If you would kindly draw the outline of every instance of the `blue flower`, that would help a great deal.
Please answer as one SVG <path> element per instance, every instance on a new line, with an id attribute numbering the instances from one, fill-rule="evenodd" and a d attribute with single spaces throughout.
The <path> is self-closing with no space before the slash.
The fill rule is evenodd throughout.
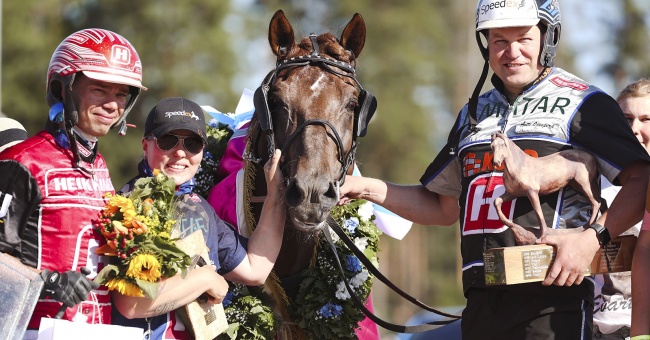
<path id="1" fill-rule="evenodd" d="M 359 219 L 356 217 L 352 217 L 350 218 L 345 220 L 344 224 L 344 228 L 348 230 L 348 232 L 353 233 L 355 233 L 355 231 L 359 225 Z"/>
<path id="2" fill-rule="evenodd" d="M 356 256 L 352 255 L 346 254 L 345 259 L 345 266 L 346 270 L 352 272 L 357 273 L 361 271 L 362 269 L 361 263 L 359 259 Z"/>
<path id="3" fill-rule="evenodd" d="M 223 307 L 225 307 L 229 306 L 232 302 L 232 301 L 235 296 L 235 295 L 232 291 L 228 291 L 222 302 Z"/>
<path id="4" fill-rule="evenodd" d="M 218 128 L 219 122 L 219 121 L 215 120 L 217 119 L 214 119 L 214 118 L 210 120 L 207 125 L 214 128 Z"/>
<path id="5" fill-rule="evenodd" d="M 323 306 L 319 309 L 318 314 L 326 318 L 334 318 L 342 314 L 343 309 L 344 308 L 339 305 L 330 302 Z"/>
<path id="6" fill-rule="evenodd" d="M 211 152 L 206 150 L 205 149 L 203 156 L 204 159 L 213 159 L 213 156 Z"/>

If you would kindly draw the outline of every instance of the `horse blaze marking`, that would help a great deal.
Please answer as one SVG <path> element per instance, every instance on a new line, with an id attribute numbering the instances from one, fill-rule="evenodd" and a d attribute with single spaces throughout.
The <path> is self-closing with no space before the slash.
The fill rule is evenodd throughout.
<path id="1" fill-rule="evenodd" d="M 476 178 L 471 184 L 466 199 L 463 228 L 463 234 L 475 234 L 498 230 L 505 227 L 503 223 L 499 219 L 497 212 L 493 205 L 493 201 L 505 192 L 505 188 L 503 184 L 503 180 L 501 176 L 496 174 L 488 174 Z M 504 202 L 502 209 L 505 215 L 512 217 L 514 210 L 514 204 L 515 200 L 508 202 Z"/>
<path id="2" fill-rule="evenodd" d="M 319 88 L 320 83 L 323 78 L 324 80 L 325 75 L 323 74 L 321 74 L 317 80 L 311 85 L 310 89 L 313 91 L 314 91 Z"/>

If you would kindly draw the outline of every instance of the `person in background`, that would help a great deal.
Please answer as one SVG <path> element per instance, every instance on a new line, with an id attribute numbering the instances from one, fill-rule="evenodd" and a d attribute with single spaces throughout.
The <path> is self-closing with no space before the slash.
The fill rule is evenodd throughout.
<path id="1" fill-rule="evenodd" d="M 561 29 L 559 3 L 555 0 L 525 0 L 519 1 L 479 0 L 476 11 L 476 37 L 485 62 L 483 74 L 469 102 L 461 111 L 449 135 L 448 143 L 428 167 L 418 185 L 397 185 L 377 179 L 349 176 L 340 190 L 342 205 L 352 198 L 363 198 L 379 204 L 407 219 L 422 225 L 451 225 L 460 221 L 463 288 L 467 303 L 462 315 L 462 339 L 592 339 L 594 294 L 592 281 L 584 280 L 584 269 L 588 268 L 599 247 L 640 221 L 643 213 L 643 200 L 650 173 L 650 157 L 634 136 L 615 100 L 596 87 L 554 65 Z M 544 219 L 549 227 L 540 241 L 556 247 L 556 257 L 544 281 L 505 285 L 485 285 L 483 253 L 490 248 L 518 246 L 513 233 L 499 218 L 492 202 L 504 192 L 503 169 L 497 169 L 492 162 L 491 136 L 501 131 L 530 155 L 541 157 L 572 149 L 585 150 L 595 157 L 599 172 L 622 188 L 609 209 L 590 226 L 591 205 L 585 197 L 569 186 L 551 194 L 540 196 Z M 507 202 L 501 209 L 518 225 L 534 229 L 540 225 L 529 200 L 524 197 Z M 494 73 L 491 79 L 494 89 L 479 94 L 488 73 L 488 65 Z M 578 232 L 559 232 L 554 229 L 574 229 Z"/>
<path id="2" fill-rule="evenodd" d="M 27 132 L 23 125 L 19 122 L 13 119 L 4 117 L 0 117 L 0 152 L 7 148 L 19 143 L 24 140 L 28 138 Z"/>
<path id="3" fill-rule="evenodd" d="M 599 339 L 629 339 L 632 309 L 632 295 L 631 272 L 624 272 L 598 275 L 594 276 L 595 295 L 594 322 L 594 338 Z M 626 86 L 617 97 L 617 101 L 637 139 L 646 150 L 650 151 L 650 81 L 646 79 L 641 79 Z M 619 191 L 620 187 L 612 185 L 605 178 L 601 178 L 602 197 L 610 204 Z M 620 235 L 639 235 L 639 223 Z"/>
<path id="4" fill-rule="evenodd" d="M 632 310 L 632 316 L 630 334 L 632 340 L 650 340 L 650 294 L 648 288 L 648 282 L 650 282 L 650 193 L 647 193 L 645 202 L 646 206 L 643 220 L 636 244 L 633 260 L 632 273 L 632 300 L 634 304 Z M 646 149 L 650 150 L 650 80 L 642 79 L 627 86 L 621 93 L 618 100 L 633 130 L 639 141 Z"/>
<path id="5" fill-rule="evenodd" d="M 98 140 L 116 126 L 124 134 L 127 116 L 142 90 L 147 90 L 142 84 L 142 65 L 136 50 L 129 41 L 117 33 L 102 29 L 84 29 L 71 34 L 60 43 L 52 55 L 47 72 L 46 100 L 50 107 L 45 130 L 0 153 L 0 173 L 12 175 L 0 176 L 0 189 L 3 199 L 0 211 L 0 251 L 16 258 L 24 265 L 39 273 L 44 282 L 44 287 L 25 334 L 25 339 L 37 339 L 41 317 L 53 318 L 62 310 L 62 319 L 95 324 L 111 324 L 110 299 L 105 288 L 101 290 L 92 279 L 102 265 L 101 258 L 93 252 L 100 240 L 93 234 L 92 221 L 105 204 L 104 193 L 114 193 L 107 165 L 98 150 Z"/>
<path id="6" fill-rule="evenodd" d="M 277 169 L 281 153 L 278 149 L 264 167 L 269 194 L 266 198 L 258 226 L 249 239 L 245 239 L 217 216 L 213 208 L 200 196 L 192 192 L 194 185 L 193 179 L 198 169 L 203 156 L 203 150 L 207 142 L 205 117 L 202 109 L 196 102 L 180 97 L 162 99 L 150 112 L 146 121 L 142 145 L 144 156 L 138 167 L 138 174 L 119 191 L 127 194 L 132 190 L 137 179 L 152 176 L 155 168 L 167 176 L 173 178 L 177 187 L 176 194 L 181 197 L 178 210 L 182 215 L 180 230 L 182 238 L 197 230 L 202 230 L 213 266 L 204 266 L 189 272 L 184 280 L 180 274 L 162 281 L 158 296 L 153 299 L 142 297 L 130 297 L 113 290 L 113 323 L 125 326 L 138 327 L 151 331 L 149 339 L 187 339 L 192 335 L 174 310 L 193 301 L 206 292 L 210 297 L 210 301 L 217 303 L 222 301 L 228 290 L 228 284 L 224 279 L 245 285 L 256 286 L 263 284 L 272 269 L 281 247 L 285 216 L 285 207 L 282 199 L 284 188 L 282 173 Z"/>

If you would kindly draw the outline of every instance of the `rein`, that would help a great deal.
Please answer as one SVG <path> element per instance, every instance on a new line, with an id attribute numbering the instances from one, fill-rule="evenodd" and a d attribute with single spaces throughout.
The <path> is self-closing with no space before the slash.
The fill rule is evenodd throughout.
<path id="1" fill-rule="evenodd" d="M 330 226 L 322 231 L 331 247 L 338 268 L 346 288 L 357 308 L 359 308 L 367 317 L 380 326 L 391 331 L 401 333 L 418 333 L 436 329 L 454 322 L 462 318 L 461 316 L 444 312 L 429 306 L 423 303 L 402 290 L 381 273 L 347 235 L 336 221 L 330 215 L 325 222 Z M 370 273 L 371 273 L 395 292 L 413 304 L 423 309 L 438 315 L 445 317 L 445 319 L 417 325 L 401 325 L 388 322 L 380 318 L 367 309 L 361 300 L 352 289 L 345 275 L 335 246 L 330 232 L 330 227 L 348 248 L 366 267 Z"/>

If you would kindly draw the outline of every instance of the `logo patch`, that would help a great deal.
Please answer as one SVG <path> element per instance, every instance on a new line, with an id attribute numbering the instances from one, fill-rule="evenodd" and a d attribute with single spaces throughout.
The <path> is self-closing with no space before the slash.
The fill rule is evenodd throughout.
<path id="1" fill-rule="evenodd" d="M 198 121 L 200 119 L 199 118 L 193 111 L 189 112 L 179 111 L 169 111 L 165 113 L 166 118 L 170 118 L 174 116 L 186 116 L 190 118 Z"/>
<path id="2" fill-rule="evenodd" d="M 476 157 L 476 154 L 472 153 L 468 153 L 463 160 L 464 170 L 464 177 L 469 177 L 479 173 L 481 170 L 481 160 Z"/>
<path id="3" fill-rule="evenodd" d="M 121 64 L 128 65 L 130 62 L 131 58 L 129 49 L 122 46 L 117 45 L 113 45 L 112 47 L 111 56 L 111 62 L 117 64 Z"/>
<path id="4" fill-rule="evenodd" d="M 580 91 L 584 91 L 588 89 L 588 85 L 579 82 L 575 82 L 566 80 L 558 76 L 556 76 L 550 80 L 552 83 L 559 87 L 567 87 Z"/>
<path id="5" fill-rule="evenodd" d="M 493 173 L 480 176 L 473 180 L 470 184 L 466 200 L 462 231 L 463 235 L 487 233 L 499 233 L 508 229 L 499 218 L 493 203 L 495 199 L 505 193 L 505 187 L 503 184 L 502 174 L 497 174 Z M 502 204 L 502 212 L 512 221 L 516 199 Z"/>

